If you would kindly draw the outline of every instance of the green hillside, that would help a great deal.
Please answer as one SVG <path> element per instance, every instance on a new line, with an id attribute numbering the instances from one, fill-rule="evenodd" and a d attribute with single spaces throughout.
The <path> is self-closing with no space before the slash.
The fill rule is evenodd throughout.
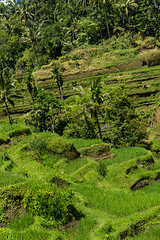
<path id="1" fill-rule="evenodd" d="M 0 2 L 0 240 L 139 240 L 160 240 L 160 110 L 159 106 L 160 88 L 160 2 L 156 0 L 85 0 L 81 1 L 73 0 L 8 0 Z"/>
<path id="2" fill-rule="evenodd" d="M 114 149 L 107 144 L 98 139 L 89 140 L 81 139 L 76 139 L 66 140 L 59 136 L 50 132 L 42 133 L 35 133 L 19 124 L 10 126 L 5 125 L 1 125 L 1 133 L 7 137 L 11 136 L 9 144 L 2 144 L 0 156 L 0 170 L 1 178 L 0 183 L 1 199 L 0 207 L 1 211 L 0 226 L 0 239 L 92 239 L 160 239 L 160 220 L 159 209 L 160 201 L 159 190 L 160 168 L 160 160 L 153 153 L 141 147 L 133 147 Z M 17 128 L 19 129 L 18 135 Z"/>
<path id="3" fill-rule="evenodd" d="M 39 133 L 39 126 L 32 115 L 35 108 L 34 115 L 38 110 L 41 97 L 33 100 L 24 81 L 28 73 L 16 75 L 18 80 L 14 97 L 15 107 L 8 107 L 14 123 L 10 125 L 4 104 L 1 104 L 0 150 L 0 212 L 0 239 L 6 240 L 10 239 L 19 240 L 31 239 L 35 240 L 46 239 L 50 240 L 57 239 L 75 240 L 94 239 L 152 239 L 158 240 L 160 236 L 160 217 L 159 213 L 160 199 L 159 193 L 160 165 L 159 154 L 160 150 L 159 103 L 160 65 L 131 66 L 129 70 L 121 71 L 118 58 L 116 66 L 111 67 L 110 71 L 106 68 L 101 69 L 96 65 L 94 71 L 82 71 L 82 69 L 68 68 L 70 60 L 76 53 L 72 52 L 66 61 L 62 61 L 63 57 L 56 61 L 60 63 L 60 72 L 63 78 L 63 102 L 60 98 L 58 89 L 51 72 L 55 61 L 48 65 L 44 66 L 39 70 L 33 72 L 36 87 L 41 94 L 42 89 L 47 91 L 49 97 L 53 93 L 57 100 L 52 97 L 53 109 L 50 101 L 50 109 L 46 110 L 48 114 L 53 114 L 55 123 L 55 131 L 64 135 L 62 136 L 47 130 Z M 134 103 L 135 110 L 139 115 L 148 133 L 145 140 L 130 144 L 128 140 L 123 139 L 121 144 L 117 149 L 112 142 L 107 140 L 109 128 L 102 128 L 107 122 L 99 115 L 103 139 L 98 139 L 98 131 L 94 125 L 95 136 L 92 128 L 87 130 L 83 128 L 81 132 L 83 138 L 76 138 L 74 124 L 69 126 L 64 132 L 62 120 L 71 114 L 69 106 L 73 107 L 76 114 L 80 114 L 75 123 L 84 121 L 80 108 L 87 103 L 92 84 L 97 81 L 101 82 L 101 87 L 103 98 L 102 111 L 107 111 L 108 95 L 112 92 L 124 94 L 121 88 L 127 93 L 126 98 Z M 81 100 L 76 89 L 83 89 L 86 99 Z M 50 118 L 46 117 L 45 125 L 50 127 Z M 72 121 L 76 119 L 76 115 L 72 115 Z M 150 51 L 147 51 L 146 56 L 150 56 Z M 95 59 L 100 56 L 96 52 Z M 75 96 L 79 96 L 76 101 L 74 101 Z M 152 57 L 156 55 L 152 50 Z M 117 102 L 121 96 L 117 95 Z M 133 60 L 134 63 L 141 60 Z M 86 139 L 87 135 L 91 139 Z"/>

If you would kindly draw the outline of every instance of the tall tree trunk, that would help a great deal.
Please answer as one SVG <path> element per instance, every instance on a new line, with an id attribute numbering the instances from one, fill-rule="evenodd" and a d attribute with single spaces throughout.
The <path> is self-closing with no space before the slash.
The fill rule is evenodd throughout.
<path id="1" fill-rule="evenodd" d="M 110 34 L 108 21 L 107 17 L 105 4 L 103 4 L 103 6 L 105 17 L 105 22 L 107 30 L 108 37 L 110 38 Z"/>
<path id="2" fill-rule="evenodd" d="M 130 23 L 129 18 L 129 14 L 126 14 L 127 19 L 129 27 L 129 31 L 130 29 Z"/>
<path id="3" fill-rule="evenodd" d="M 61 87 L 59 85 L 59 91 L 61 99 L 62 100 L 63 100 L 63 96 Z"/>
<path id="4" fill-rule="evenodd" d="M 102 136 L 101 129 L 98 117 L 97 109 L 95 109 L 94 115 L 96 122 L 98 128 L 99 138 L 102 139 Z"/>
<path id="5" fill-rule="evenodd" d="M 10 115 L 10 114 L 7 102 L 6 101 L 5 99 L 4 104 L 5 102 L 6 111 L 9 121 L 10 124 L 13 124 L 13 121 Z"/>
<path id="6" fill-rule="evenodd" d="M 33 48 L 35 55 L 38 66 L 40 69 L 40 64 L 38 58 L 38 56 L 35 44 L 36 43 L 32 42 L 33 46 Z"/>

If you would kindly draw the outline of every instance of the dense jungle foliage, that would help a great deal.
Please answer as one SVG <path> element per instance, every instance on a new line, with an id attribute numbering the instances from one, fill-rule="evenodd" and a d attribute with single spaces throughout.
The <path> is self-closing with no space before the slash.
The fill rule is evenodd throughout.
<path id="1" fill-rule="evenodd" d="M 136 34 L 140 35 L 144 38 L 148 36 L 159 38 L 159 24 L 160 12 L 159 14 L 160 2 L 157 0 L 91 0 L 76 1 L 78 0 L 47 0 L 49 1 L 23 0 L 20 1 L 16 0 L 8 0 L 4 2 L 0 0 L 0 50 L 1 68 L 8 67 L 14 70 L 20 67 L 25 67 L 28 60 L 33 67 L 39 67 L 48 62 L 52 59 L 67 53 L 77 47 L 84 47 L 89 44 L 98 44 L 114 35 L 117 36 L 127 31 L 130 32 L 129 36 L 131 43 L 136 38 Z M 121 43 L 121 47 L 122 49 L 127 47 L 125 43 Z"/>

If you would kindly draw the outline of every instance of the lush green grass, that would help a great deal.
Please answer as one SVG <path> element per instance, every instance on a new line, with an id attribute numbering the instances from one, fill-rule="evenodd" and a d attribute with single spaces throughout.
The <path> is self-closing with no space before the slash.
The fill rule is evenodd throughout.
<path id="1" fill-rule="evenodd" d="M 114 155 L 115 153 L 115 157 L 110 159 L 105 162 L 106 165 L 110 165 L 116 163 L 121 163 L 137 157 L 139 157 L 147 154 L 147 150 L 143 148 L 139 147 L 127 147 L 129 148 L 125 148 L 115 149 L 111 151 Z"/>
<path id="2" fill-rule="evenodd" d="M 37 134 L 33 134 L 29 136 L 25 136 L 20 140 L 6 149 L 2 149 L 0 155 L 2 158 L 4 150 L 9 158 L 9 160 L 1 160 L 0 167 L 0 187 L 3 188 L 12 185 L 21 189 L 30 190 L 35 193 L 41 189 L 43 191 L 51 191 L 59 189 L 51 180 L 55 177 L 63 180 L 71 184 L 61 188 L 65 191 L 69 188 L 74 189 L 74 195 L 73 202 L 75 207 L 84 214 L 82 219 L 74 222 L 66 229 L 62 226 L 60 231 L 52 226 L 51 222 L 45 219 L 41 216 L 34 216 L 29 212 L 17 218 L 9 224 L 9 228 L 0 228 L 0 239 L 5 240 L 25 240 L 32 239 L 37 240 L 41 239 L 52 240 L 60 239 L 69 240 L 82 240 L 86 239 L 91 240 L 104 239 L 108 236 L 114 235 L 112 239 L 117 240 L 120 232 L 124 231 L 129 227 L 138 222 L 139 218 L 144 219 L 150 228 L 151 224 L 148 216 L 154 217 L 154 221 L 159 221 L 155 213 L 160 203 L 159 181 L 144 188 L 134 192 L 130 190 L 131 185 L 144 176 L 156 176 L 157 172 L 160 168 L 159 159 L 156 159 L 156 163 L 150 170 L 139 167 L 137 171 L 126 174 L 126 169 L 139 164 L 137 159 L 147 159 L 152 154 L 145 149 L 140 147 L 133 147 L 117 149 L 113 149 L 110 151 L 116 155 L 112 159 L 102 160 L 104 164 L 107 168 L 105 177 L 98 174 L 98 162 L 91 158 L 84 157 L 69 161 L 65 158 L 48 151 L 46 147 L 49 141 L 58 148 L 57 139 L 59 144 L 66 146 L 68 140 L 62 138 L 55 134 L 48 132 Z M 79 149 L 102 143 L 100 139 L 70 139 L 69 143 L 73 142 L 74 146 Z M 14 126 L 4 126 L 3 131 L 9 132 L 15 129 Z M 158 231 L 155 226 L 152 231 L 154 236 Z M 145 226 L 146 230 L 142 235 L 149 236 Z M 10 169 L 7 166 L 14 162 Z M 110 224 L 112 227 L 111 233 L 109 233 Z M 40 150 L 40 154 L 36 152 L 38 148 Z M 44 147 L 43 151 L 38 146 Z"/>
<path id="3" fill-rule="evenodd" d="M 142 190 L 144 194 L 145 193 L 148 194 L 149 192 L 149 194 L 153 192 L 153 193 L 158 194 L 160 193 L 160 182 L 154 182 L 156 183 L 147 186 Z"/>
<path id="4" fill-rule="evenodd" d="M 115 189 L 109 189 L 101 188 L 94 183 L 90 184 L 85 184 L 81 183 L 83 184 L 75 186 L 77 192 L 82 195 L 84 199 L 88 202 L 88 206 L 91 208 L 105 212 L 107 214 L 115 215 L 118 217 L 122 217 L 131 215 L 131 214 L 146 210 L 154 206 L 158 206 L 160 203 L 160 192 L 158 192 L 158 193 L 154 191 L 150 192 L 145 192 L 140 190 L 135 192 L 126 191 Z"/>
<path id="5" fill-rule="evenodd" d="M 74 143 L 74 146 L 78 149 L 80 149 L 84 147 L 88 147 L 92 145 L 102 143 L 103 141 L 99 139 L 84 139 L 73 138 L 69 139 Z"/>
<path id="6" fill-rule="evenodd" d="M 22 123 L 17 123 L 19 124 L 4 124 L 0 125 L 0 129 L 1 131 L 7 133 L 5 132 L 9 132 L 12 131 L 16 129 L 17 131 L 17 129 L 21 129 L 25 127 L 26 126 Z"/>
<path id="7" fill-rule="evenodd" d="M 79 158 L 74 161 L 69 162 L 65 167 L 65 172 L 68 174 L 70 174 L 82 167 L 90 161 L 86 158 Z"/>
<path id="8" fill-rule="evenodd" d="M 20 230 L 25 230 L 23 229 L 27 228 L 34 223 L 34 216 L 33 218 L 32 214 L 26 214 L 23 216 L 21 216 L 14 221 L 10 226 L 11 229 Z"/>
<path id="9" fill-rule="evenodd" d="M 23 231 L 12 230 L 8 231 L 4 229 L 1 229 L 0 231 L 0 235 L 1 239 L 6 240 L 30 240 L 28 239 L 33 240 L 49 240 L 51 236 L 49 232 L 45 229 L 41 228 L 34 229 L 28 228 L 30 229 L 23 229 Z"/>
<path id="10" fill-rule="evenodd" d="M 0 187 L 2 187 L 13 184 L 21 182 L 24 180 L 24 177 L 16 175 L 17 174 L 12 174 L 12 173 L 5 171 L 7 172 L 0 172 Z"/>
<path id="11" fill-rule="evenodd" d="M 68 229 L 64 234 L 65 235 L 67 240 L 82 240 L 86 239 L 91 240 L 90 233 L 94 228 L 96 224 L 96 218 L 95 220 L 93 216 L 87 216 L 81 220 L 79 224 L 78 222 L 77 225 L 73 228 Z"/>
<path id="12" fill-rule="evenodd" d="M 54 134 L 47 132 L 35 134 L 18 139 L 14 138 L 16 133 L 24 130 L 23 119 L 13 116 L 19 124 L 7 125 L 5 119 L 1 120 L 0 130 L 0 134 L 3 139 L 12 138 L 15 145 L 5 146 L 1 146 L 0 158 L 4 151 L 10 156 L 11 160 L 7 161 L 0 161 L 0 189 L 11 185 L 18 186 L 23 186 L 27 190 L 31 190 L 36 193 L 39 189 L 52 191 L 58 187 L 50 182 L 55 176 L 65 180 L 70 183 L 69 188 L 74 188 L 74 203 L 78 210 L 84 213 L 83 218 L 67 227 L 63 225 L 61 231 L 52 227 L 51 224 L 40 216 L 34 216 L 28 213 L 15 219 L 7 228 L 0 228 L 0 239 L 5 240 L 56 240 L 60 239 L 69 240 L 91 240 L 110 239 L 119 240 L 118 234 L 142 220 L 146 223 L 142 229 L 143 232 L 134 237 L 128 237 L 128 239 L 156 240 L 160 239 L 159 215 L 153 211 L 160 206 L 160 184 L 158 181 L 144 188 L 134 192 L 130 191 L 130 186 L 143 177 L 149 176 L 153 178 L 160 169 L 160 159 L 156 157 L 156 164 L 149 169 L 146 169 L 137 164 L 137 157 L 147 157 L 148 152 L 146 149 L 138 147 L 131 147 L 111 150 L 116 157 L 102 161 L 107 168 L 105 177 L 100 176 L 97 171 L 98 163 L 94 159 L 86 158 L 80 158 L 68 162 L 66 158 L 62 158 L 47 151 L 45 147 L 42 152 L 41 146 L 45 146 L 48 138 L 53 152 L 61 145 L 58 153 L 61 153 L 66 146 L 67 141 Z M 83 71 L 89 71 L 88 67 L 89 65 L 91 74 L 96 69 L 103 69 L 107 70 L 106 66 L 109 67 L 117 66 L 117 64 L 129 63 L 133 58 L 138 59 L 137 48 L 131 49 L 127 49 L 109 52 L 109 45 L 101 46 L 101 50 L 93 49 L 85 49 L 85 52 L 89 55 L 89 59 L 83 59 L 84 55 L 75 51 L 74 53 L 61 59 L 64 64 L 66 69 L 65 73 L 72 73 L 82 70 L 81 79 L 76 79 L 65 76 L 64 79 L 64 97 L 75 94 L 72 84 L 76 80 L 77 86 L 82 85 L 84 89 L 88 88 L 94 79 L 101 78 L 104 94 L 120 84 L 124 84 L 129 92 L 134 98 L 137 93 L 136 100 L 137 106 L 141 105 L 141 111 L 146 103 L 151 103 L 155 104 L 159 97 L 153 93 L 159 89 L 159 74 L 160 66 L 150 67 L 145 66 L 136 70 L 98 75 L 102 73 L 97 71 L 98 76 L 94 76 L 86 77 L 88 73 Z M 77 149 L 79 149 L 102 143 L 100 139 L 69 139 Z M 28 105 L 28 95 L 25 93 L 24 103 L 16 101 L 17 109 L 23 110 L 23 106 Z M 51 74 L 51 64 L 49 69 L 44 73 L 42 69 L 36 74 L 44 79 Z M 54 92 L 57 97 L 57 86 L 44 81 L 45 87 Z M 137 170 L 130 173 L 126 174 L 127 169 L 136 165 L 138 166 Z M 85 61 L 76 69 L 76 60 L 77 62 L 81 59 Z M 151 96 L 144 97 L 139 95 L 153 91 Z M 158 132 L 160 128 L 156 128 L 154 132 L 159 140 Z M 144 89 L 144 84 L 148 84 L 150 88 Z M 70 65 L 66 63 L 67 57 L 70 61 Z M 58 138 L 57 143 L 54 138 Z M 28 145 L 31 149 L 27 149 Z"/>

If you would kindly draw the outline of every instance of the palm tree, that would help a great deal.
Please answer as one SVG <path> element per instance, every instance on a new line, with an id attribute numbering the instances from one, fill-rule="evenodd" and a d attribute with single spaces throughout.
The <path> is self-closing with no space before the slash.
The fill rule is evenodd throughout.
<path id="1" fill-rule="evenodd" d="M 106 3 L 106 0 L 90 0 L 90 2 L 93 2 L 93 5 L 101 3 L 103 4 L 104 15 L 105 19 L 105 23 L 107 31 L 108 37 L 110 37 L 110 33 L 108 21 L 107 14 L 107 9 L 106 5 L 107 3 L 110 4 L 108 0 L 107 1 Z"/>
<path id="2" fill-rule="evenodd" d="M 40 64 L 38 58 L 37 44 L 38 40 L 42 38 L 40 28 L 37 28 L 37 27 L 33 25 L 27 28 L 26 29 L 26 36 L 24 37 L 22 37 L 21 36 L 20 41 L 26 43 L 30 43 L 32 45 L 33 51 L 35 55 L 35 58 L 39 68 L 40 68 Z"/>
<path id="3" fill-rule="evenodd" d="M 78 106 L 78 110 L 81 108 L 82 113 L 85 119 L 87 125 L 88 119 L 89 114 L 91 118 L 97 126 L 99 135 L 99 138 L 102 139 L 102 135 L 101 130 L 99 119 L 99 114 L 102 115 L 101 112 L 101 105 L 103 102 L 103 97 L 101 89 L 102 88 L 101 85 L 100 79 L 96 79 L 96 80 L 92 82 L 90 91 L 86 91 L 80 86 L 81 87 L 76 87 L 73 89 L 77 90 L 80 96 L 80 97 L 79 101 L 76 101 L 80 104 Z"/>
<path id="4" fill-rule="evenodd" d="M 126 16 L 129 27 L 130 30 L 129 12 L 130 7 L 131 9 L 138 8 L 138 4 L 134 2 L 136 1 L 134 0 L 120 0 L 119 3 L 116 3 L 115 6 L 116 7 L 120 9 L 123 9 L 124 13 L 125 11 L 125 16 Z"/>
<path id="5" fill-rule="evenodd" d="M 28 65 L 26 68 L 26 74 L 25 78 L 27 87 L 30 94 L 33 102 L 34 102 L 34 100 L 38 92 L 35 82 L 35 80 L 32 74 L 33 70 L 29 65 L 29 62 Z"/>
<path id="6" fill-rule="evenodd" d="M 54 81 L 55 81 L 59 90 L 59 93 L 62 100 L 63 100 L 63 96 L 62 91 L 63 87 L 62 89 L 63 83 L 63 79 L 62 75 L 59 71 L 59 66 L 55 64 L 53 67 L 52 71 L 51 71 L 53 74 Z"/>
<path id="7" fill-rule="evenodd" d="M 28 2 L 27 2 L 24 0 L 20 2 L 20 6 L 16 13 L 18 15 L 20 15 L 21 21 L 23 24 L 24 22 L 25 27 L 30 25 L 30 21 L 34 19 L 33 18 L 34 14 L 30 11 Z"/>
<path id="8" fill-rule="evenodd" d="M 7 115 L 9 119 L 9 123 L 12 124 L 13 122 L 13 121 L 10 115 L 9 107 L 8 105 L 14 106 L 13 93 L 14 85 L 8 72 L 6 69 L 4 69 L 0 71 L 0 99 L 5 105 Z"/>
<path id="9" fill-rule="evenodd" d="M 95 121 L 98 128 L 99 136 L 102 140 L 101 126 L 100 128 L 100 125 L 98 116 L 100 112 L 101 115 L 100 107 L 103 102 L 103 97 L 101 89 L 101 87 L 102 89 L 101 84 L 99 77 L 98 79 L 94 80 L 91 85 L 91 99 L 93 102 L 93 106 L 95 106 L 91 109 L 91 113 L 92 117 L 96 120 Z"/>

